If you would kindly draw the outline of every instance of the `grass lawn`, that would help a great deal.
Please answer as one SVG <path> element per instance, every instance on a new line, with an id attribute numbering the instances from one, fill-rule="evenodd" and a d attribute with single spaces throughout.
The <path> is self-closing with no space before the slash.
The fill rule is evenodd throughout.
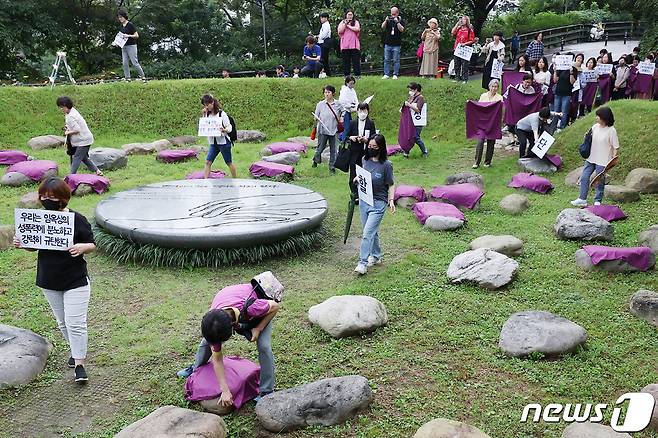
<path id="1" fill-rule="evenodd" d="M 311 168 L 310 152 L 297 166 L 295 183 L 323 193 L 331 207 L 325 223 L 330 235 L 320 250 L 299 257 L 274 259 L 259 264 L 213 269 L 172 269 L 120 264 L 98 252 L 87 257 L 93 284 L 89 318 L 89 385 L 76 387 L 65 364 L 69 354 L 45 299 L 34 284 L 36 254 L 22 251 L 0 251 L 0 322 L 30 329 L 52 341 L 55 347 L 41 376 L 30 385 L 0 392 L 0 436 L 109 436 L 165 404 L 196 408 L 183 400 L 183 383 L 174 373 L 191 362 L 200 335 L 199 324 L 216 291 L 227 285 L 244 282 L 260 271 L 272 270 L 286 287 L 287 296 L 274 322 L 273 347 L 276 358 L 277 388 L 285 388 L 332 376 L 359 374 L 368 378 L 376 396 L 370 411 L 340 426 L 304 429 L 287 435 L 291 437 L 410 437 L 424 422 L 440 417 L 468 422 L 495 438 L 558 437 L 566 424 L 523 424 L 518 421 L 527 403 L 614 403 L 619 395 L 658 382 L 658 338 L 656 329 L 628 312 L 628 299 L 639 289 L 658 290 L 657 272 L 626 274 L 583 272 L 575 265 L 574 254 L 584 242 L 558 241 L 552 229 L 556 217 L 578 193 L 563 183 L 566 173 L 582 164 L 576 147 L 593 120 L 592 114 L 561 133 L 555 147 L 564 159 L 564 170 L 549 177 L 556 188 L 550 195 L 528 194 L 532 206 L 521 216 L 507 216 L 497 206 L 502 197 L 516 191 L 505 186 L 517 171 L 516 157 L 497 149 L 492 168 L 479 170 L 487 186 L 479 210 L 465 212 L 469 223 L 457 232 L 425 232 L 408 209 L 386 215 L 380 232 L 385 263 L 358 279 L 354 274 L 360 234 L 357 218 L 346 246 L 341 239 L 348 198 L 346 174 L 330 175 L 325 166 Z M 0 147 L 28 150 L 25 143 L 32 136 L 59 132 L 64 120 L 53 104 L 57 95 L 70 92 L 97 138 L 96 146 L 118 147 L 122 144 L 195 133 L 201 94 L 209 90 L 223 99 L 240 129 L 262 129 L 273 141 L 310 132 L 310 113 L 321 96 L 321 81 L 235 79 L 170 81 L 78 87 L 0 89 Z M 454 172 L 471 170 L 475 144 L 464 139 L 463 103 L 482 92 L 475 84 L 462 86 L 445 81 L 425 81 L 423 91 L 429 103 L 430 125 L 423 134 L 431 156 L 423 160 L 417 147 L 409 160 L 392 156 L 396 183 L 422 185 L 428 190 Z M 558 360 L 504 358 L 497 346 L 501 326 L 512 313 L 523 310 L 543 310 L 557 313 L 583 326 L 589 332 L 586 348 Z M 452 258 L 468 249 L 468 242 L 484 234 L 512 234 L 526 242 L 517 278 L 507 287 L 494 293 L 471 285 L 451 285 L 444 274 Z M 386 304 L 390 325 L 366 336 L 335 340 L 307 322 L 307 309 L 332 295 L 367 294 Z M 620 137 L 622 165 L 611 174 L 618 183 L 633 167 L 658 167 L 654 132 L 658 116 L 658 102 L 616 102 L 612 105 Z M 70 206 L 91 218 L 98 199 L 142 184 L 179 179 L 202 166 L 202 161 L 168 165 L 156 162 L 154 156 L 130 156 L 127 168 L 107 173 L 112 183 L 109 194 L 73 199 Z M 372 116 L 390 143 L 396 143 L 397 107 L 406 96 L 405 82 L 365 78 L 356 84 L 360 99 L 374 93 Z M 639 232 L 658 221 L 658 196 L 643 194 L 640 201 L 622 206 L 629 219 L 614 223 L 614 246 L 636 246 Z M 225 417 L 231 437 L 273 436 L 259 428 L 251 403 L 239 412 Z M 35 187 L 0 188 L 0 223 L 11 223 L 17 199 Z M 239 177 L 248 177 L 248 166 L 259 157 L 263 144 L 239 144 L 233 149 Z M 224 351 L 257 360 L 256 347 L 236 337 L 228 342 Z M 69 159 L 61 149 L 31 152 L 35 157 L 58 161 L 63 175 Z M 645 431 L 633 437 L 658 437 Z"/>

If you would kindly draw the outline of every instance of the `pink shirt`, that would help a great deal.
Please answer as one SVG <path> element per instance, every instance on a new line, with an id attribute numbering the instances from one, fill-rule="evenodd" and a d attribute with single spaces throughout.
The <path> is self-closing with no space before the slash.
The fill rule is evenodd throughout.
<path id="1" fill-rule="evenodd" d="M 340 36 L 340 50 L 346 50 L 353 49 L 360 50 L 360 32 L 356 32 L 352 30 L 345 26 L 344 32 Z M 356 22 L 355 20 L 355 25 L 359 25 L 358 19 Z"/>

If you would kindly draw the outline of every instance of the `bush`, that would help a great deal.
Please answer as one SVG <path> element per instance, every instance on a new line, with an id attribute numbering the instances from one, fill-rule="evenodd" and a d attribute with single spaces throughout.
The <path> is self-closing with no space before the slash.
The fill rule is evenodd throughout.
<path id="1" fill-rule="evenodd" d="M 595 9 L 573 11 L 563 14 L 557 14 L 553 12 L 540 12 L 533 15 L 522 9 L 514 13 L 502 16 L 494 16 L 486 22 L 482 32 L 483 35 L 490 35 L 497 30 L 504 30 L 506 34 L 512 35 L 513 30 L 517 30 L 521 33 L 528 33 L 541 30 L 583 23 L 602 22 L 613 20 L 613 15 L 606 9 Z M 615 20 L 629 17 L 615 16 Z"/>
<path id="2" fill-rule="evenodd" d="M 640 48 L 641 54 L 645 55 L 650 52 L 654 52 L 658 51 L 658 24 L 656 24 L 644 31 L 640 44 Z"/>

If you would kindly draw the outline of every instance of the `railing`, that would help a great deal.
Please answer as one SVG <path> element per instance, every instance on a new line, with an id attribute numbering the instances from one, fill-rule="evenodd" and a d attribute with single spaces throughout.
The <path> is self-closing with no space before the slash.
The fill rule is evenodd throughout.
<path id="1" fill-rule="evenodd" d="M 557 47 L 563 44 L 575 44 L 590 41 L 590 34 L 591 24 L 576 24 L 532 32 L 519 35 L 521 44 L 521 48 L 525 48 L 535 37 L 540 31 L 543 35 L 543 43 L 546 48 Z M 642 22 L 637 23 L 630 21 L 613 22 L 603 23 L 603 27 L 605 31 L 602 41 L 607 38 L 609 40 L 621 40 L 625 38 L 632 39 L 641 37 L 644 27 Z"/>

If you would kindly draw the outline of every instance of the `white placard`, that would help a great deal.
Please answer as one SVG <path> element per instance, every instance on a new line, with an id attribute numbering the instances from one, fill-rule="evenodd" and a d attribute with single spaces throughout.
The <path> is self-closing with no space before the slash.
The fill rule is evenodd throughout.
<path id="1" fill-rule="evenodd" d="M 427 102 L 425 102 L 422 107 L 420 113 L 417 113 L 411 109 L 412 119 L 414 126 L 426 126 L 427 124 L 427 116 L 428 106 Z"/>
<path id="2" fill-rule="evenodd" d="M 581 89 L 581 87 L 580 78 L 576 78 L 576 80 L 573 85 L 572 88 L 572 93 Z"/>
<path id="3" fill-rule="evenodd" d="M 372 178 L 371 173 L 366 170 L 360 166 L 356 164 L 357 183 L 358 193 L 360 201 L 362 201 L 371 206 L 375 205 L 374 204 L 372 182 Z"/>
<path id="4" fill-rule="evenodd" d="M 639 74 L 652 75 L 654 74 L 655 66 L 655 64 L 650 62 L 643 61 L 638 64 L 638 72 Z"/>
<path id="5" fill-rule="evenodd" d="M 503 71 L 504 63 L 498 60 L 499 59 L 494 59 L 491 70 L 491 78 L 501 79 Z"/>
<path id="6" fill-rule="evenodd" d="M 555 64 L 555 70 L 570 70 L 573 65 L 573 57 L 570 55 L 557 55 L 555 58 L 554 66 Z"/>
<path id="7" fill-rule="evenodd" d="M 127 38 L 124 33 L 120 32 L 118 32 L 114 39 L 113 43 L 112 44 L 121 48 L 123 48 L 127 42 Z"/>
<path id="8" fill-rule="evenodd" d="M 600 75 L 610 74 L 612 73 L 613 65 L 611 64 L 597 64 L 596 69 L 596 70 L 599 74 Z"/>
<path id="9" fill-rule="evenodd" d="M 219 117 L 202 117 L 199 119 L 198 132 L 198 136 L 204 136 L 209 137 L 220 136 L 224 135 L 219 128 L 223 127 L 222 123 L 222 119 Z"/>
<path id="10" fill-rule="evenodd" d="M 454 52 L 454 56 L 458 57 L 465 60 L 470 61 L 473 53 L 473 48 L 470 46 L 466 45 L 462 45 L 460 44 L 455 48 Z"/>
<path id="11" fill-rule="evenodd" d="M 63 212 L 48 210 L 26 209 L 15 208 L 15 235 L 19 239 L 22 248 L 41 249 L 64 251 L 68 250 L 73 245 L 74 225 L 74 213 L 70 212 Z"/>
<path id="12" fill-rule="evenodd" d="M 555 141 L 554 137 L 549 134 L 548 132 L 544 131 L 537 141 L 535 143 L 531 151 L 541 159 L 548 151 L 554 142 Z"/>
<path id="13" fill-rule="evenodd" d="M 595 70 L 587 70 L 582 72 L 583 78 L 586 83 L 595 82 L 597 82 L 599 73 Z"/>

